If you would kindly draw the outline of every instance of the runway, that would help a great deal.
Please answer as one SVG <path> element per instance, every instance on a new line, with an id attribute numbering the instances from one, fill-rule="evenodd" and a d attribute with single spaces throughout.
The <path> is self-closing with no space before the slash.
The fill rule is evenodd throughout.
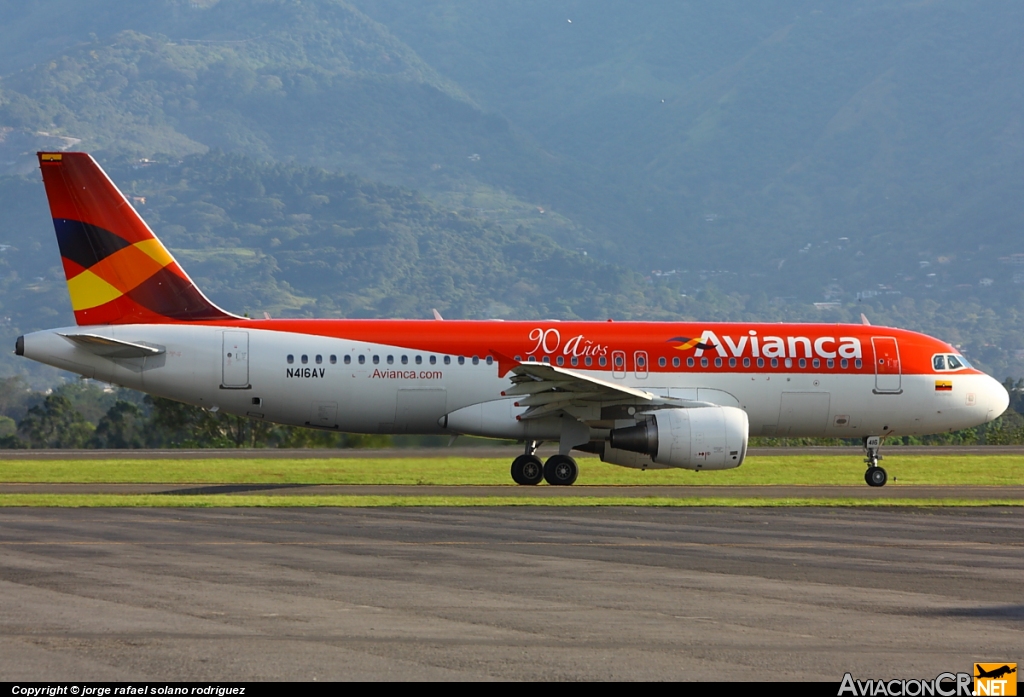
<path id="1" fill-rule="evenodd" d="M 889 484 L 878 489 L 864 485 L 811 485 L 803 486 L 781 485 L 749 486 L 682 485 L 638 486 L 604 486 L 598 485 L 542 486 L 345 485 L 258 483 L 234 484 L 78 483 L 0 483 L 0 494 L 162 494 L 170 496 L 207 495 L 330 496 L 462 497 L 483 498 L 495 497 L 546 498 L 643 498 L 698 499 L 709 498 L 778 500 L 783 499 L 847 499 L 870 500 L 903 499 L 956 499 L 982 501 L 997 500 L 1024 502 L 1024 486 L 946 486 Z"/>
<path id="2" fill-rule="evenodd" d="M 288 449 L 266 448 L 247 449 L 243 448 L 170 449 L 166 450 L 130 449 L 103 450 L 93 449 L 74 450 L 70 449 L 5 450 L 2 458 L 16 460 L 182 459 L 390 459 L 455 457 L 512 459 L 522 452 L 522 445 L 506 446 L 361 449 Z M 931 455 L 940 456 L 963 455 L 1024 455 L 1024 446 L 1010 445 L 1006 446 L 886 446 L 882 451 L 887 455 Z M 858 447 L 809 446 L 805 447 L 753 447 L 748 449 L 748 457 L 808 455 L 862 458 L 863 450 Z M 545 444 L 538 449 L 538 456 L 547 457 L 557 452 L 557 445 Z M 577 458 L 597 457 L 591 454 L 574 451 L 573 456 Z"/>
<path id="3" fill-rule="evenodd" d="M 518 508 L 376 508 L 372 509 L 0 509 L 0 680 L 75 680 L 576 679 L 839 680 L 847 670 L 859 678 L 932 677 L 942 671 L 967 671 L 974 660 L 1013 661 L 1024 642 L 1020 579 L 1024 573 L 1024 510 L 1013 508 L 948 509 Z"/>

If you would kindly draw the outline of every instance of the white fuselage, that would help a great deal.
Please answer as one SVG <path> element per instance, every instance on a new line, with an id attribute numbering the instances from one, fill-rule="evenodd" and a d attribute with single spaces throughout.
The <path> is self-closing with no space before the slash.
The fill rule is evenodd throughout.
<path id="1" fill-rule="evenodd" d="M 151 357 L 114 359 L 97 355 L 61 335 L 81 333 L 82 326 L 43 331 L 25 336 L 24 356 L 89 377 L 202 407 L 285 424 L 361 433 L 456 433 L 505 438 L 558 438 L 559 420 L 518 421 L 515 417 L 526 410 L 501 394 L 510 385 L 494 364 L 387 345 L 281 331 L 228 329 L 197 324 L 89 326 L 91 334 L 160 347 L 163 352 Z M 573 369 L 579 373 L 664 395 L 742 408 L 748 415 L 751 436 L 861 437 L 867 435 L 912 435 L 950 431 L 982 424 L 999 415 L 1006 406 L 1006 391 L 992 378 L 979 374 L 958 376 L 951 391 L 936 392 L 934 375 L 902 375 L 899 392 L 877 393 L 874 375 L 825 373 L 625 372 L 614 375 L 608 370 Z"/>

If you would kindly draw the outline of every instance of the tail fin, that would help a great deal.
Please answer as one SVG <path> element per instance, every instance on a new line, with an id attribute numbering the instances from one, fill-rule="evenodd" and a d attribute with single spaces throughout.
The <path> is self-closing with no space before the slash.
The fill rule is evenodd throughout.
<path id="1" fill-rule="evenodd" d="M 39 152 L 39 159 L 75 317 L 78 325 L 181 322 L 238 319 L 219 308 L 203 295 L 97 163 L 86 153 L 55 153 Z"/>

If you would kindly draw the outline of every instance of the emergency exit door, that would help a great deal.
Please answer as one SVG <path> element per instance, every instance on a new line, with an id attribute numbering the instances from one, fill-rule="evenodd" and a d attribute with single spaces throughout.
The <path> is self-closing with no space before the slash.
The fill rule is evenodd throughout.
<path id="1" fill-rule="evenodd" d="M 875 393 L 901 393 L 901 367 L 897 341 L 892 337 L 872 337 L 872 344 L 876 379 L 875 388 Z"/>
<path id="2" fill-rule="evenodd" d="M 222 364 L 222 387 L 232 389 L 245 389 L 249 387 L 249 367 L 248 363 L 249 343 L 248 332 L 240 331 L 223 331 Z"/>

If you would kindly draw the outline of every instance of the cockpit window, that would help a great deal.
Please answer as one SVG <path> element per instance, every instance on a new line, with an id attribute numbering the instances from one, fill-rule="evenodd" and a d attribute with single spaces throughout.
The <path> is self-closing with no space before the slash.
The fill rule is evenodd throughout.
<path id="1" fill-rule="evenodd" d="M 968 369 L 972 367 L 968 360 L 960 354 L 938 354 L 933 356 L 933 369 L 936 371 L 950 371 Z"/>

